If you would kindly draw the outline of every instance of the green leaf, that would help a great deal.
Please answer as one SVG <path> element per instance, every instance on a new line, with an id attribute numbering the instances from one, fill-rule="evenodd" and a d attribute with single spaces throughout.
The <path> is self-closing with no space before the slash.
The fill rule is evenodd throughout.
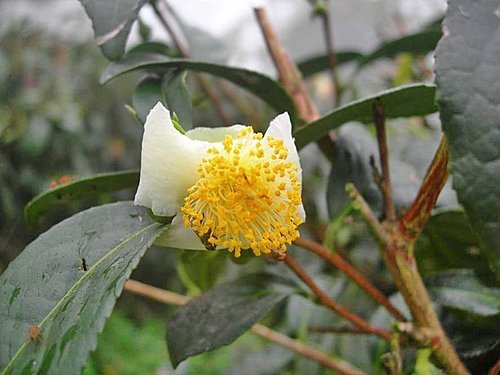
<path id="1" fill-rule="evenodd" d="M 401 38 L 384 43 L 369 54 L 360 59 L 359 62 L 358 69 L 380 58 L 391 58 L 401 53 L 411 53 L 417 55 L 426 54 L 434 50 L 442 34 L 440 30 L 433 30 L 405 36 Z"/>
<path id="2" fill-rule="evenodd" d="M 186 80 L 187 72 L 182 70 L 173 70 L 164 76 L 163 80 L 162 89 L 166 99 L 167 104 L 167 108 L 178 116 L 179 122 L 183 129 L 188 130 L 193 128 L 192 117 L 192 103 L 189 91 L 186 84 Z"/>
<path id="3" fill-rule="evenodd" d="M 420 272 L 425 276 L 434 273 L 448 269 L 459 268 L 464 268 L 475 269 L 478 276 L 485 279 L 491 274 L 492 270 L 484 253 L 479 247 L 479 241 L 465 217 L 463 211 L 449 211 L 437 214 L 431 217 L 422 233 L 417 240 L 415 246 L 415 252 Z"/>
<path id="4" fill-rule="evenodd" d="M 290 97 L 279 83 L 266 76 L 256 72 L 245 69 L 185 59 L 174 59 L 164 56 L 156 54 L 147 54 L 134 53 L 126 55 L 121 61 L 112 64 L 107 67 L 101 76 L 101 83 L 103 84 L 120 75 L 137 70 L 146 70 L 164 74 L 167 70 L 175 68 L 191 70 L 211 74 L 228 80 L 246 89 L 263 100 L 279 112 L 287 111 L 294 120 L 296 117 L 296 109 Z"/>
<path id="5" fill-rule="evenodd" d="M 182 267 L 184 272 L 197 287 L 203 291 L 207 290 L 213 286 L 217 281 L 221 273 L 224 269 L 228 255 L 226 250 L 216 251 L 196 251 L 186 250 L 181 253 L 179 266 Z"/>
<path id="6" fill-rule="evenodd" d="M 477 1 L 465 0 L 460 2 L 452 1 L 445 16 L 444 25 L 446 32 L 436 51 L 436 78 L 443 130 L 448 138 L 453 178 L 453 186 L 472 226 L 478 235 L 482 246 L 490 258 L 496 262 L 496 280 L 500 282 L 500 265 L 498 261 L 500 253 L 500 189 L 500 87 L 497 82 L 500 75 L 500 41 L 498 7 L 498 0 L 485 0 Z"/>
<path id="7" fill-rule="evenodd" d="M 468 313 L 485 317 L 491 317 L 500 316 L 500 288 L 489 288 L 480 283 L 470 270 L 451 270 L 453 271 L 444 272 L 428 280 L 429 289 L 434 301 L 442 307 L 452 308 L 455 310 L 461 310 Z"/>
<path id="8" fill-rule="evenodd" d="M 132 99 L 132 103 L 135 110 L 140 121 L 144 124 L 147 116 L 152 108 L 159 102 L 166 106 L 166 100 L 162 88 L 162 79 L 151 76 L 146 76 L 139 82 L 134 91 Z"/>
<path id="9" fill-rule="evenodd" d="M 430 360 L 430 357 L 432 353 L 432 348 L 421 349 L 417 350 L 417 357 L 412 375 L 438 375 L 444 373 L 436 367 Z"/>
<path id="10" fill-rule="evenodd" d="M 496 363 L 500 355 L 500 327 L 498 323 L 500 316 L 500 288 L 489 288 L 479 282 L 471 270 L 454 270 L 442 273 L 426 280 L 426 284 L 445 330 L 464 362 L 473 374 L 486 373 L 488 369 Z"/>
<path id="11" fill-rule="evenodd" d="M 109 0 L 105 1 L 97 0 L 80 0 L 92 22 L 93 27 L 97 44 L 101 47 L 103 54 L 110 60 L 118 60 L 123 56 L 126 44 L 132 25 L 135 20 L 140 9 L 146 2 L 145 0 Z"/>
<path id="12" fill-rule="evenodd" d="M 346 122 L 355 121 L 359 121 L 369 123 L 373 121 L 373 105 L 378 102 L 384 104 L 385 115 L 386 119 L 392 118 L 416 116 L 423 116 L 437 111 L 437 107 L 434 101 L 435 90 L 435 86 L 426 84 L 411 84 L 387 90 L 379 93 L 347 104 L 339 108 L 302 128 L 294 132 L 295 139 L 298 150 L 310 143 L 318 140 L 330 131 L 339 127 Z"/>
<path id="13" fill-rule="evenodd" d="M 230 343 L 245 332 L 271 309 L 282 301 L 293 292 L 293 285 L 290 281 L 267 274 L 255 274 L 245 276 L 218 286 L 191 301 L 177 310 L 170 319 L 167 325 L 167 342 L 171 360 L 174 367 L 188 357 L 208 351 Z"/>
<path id="14" fill-rule="evenodd" d="M 85 198 L 90 197 L 97 196 L 104 193 L 118 191 L 123 189 L 136 187 L 139 181 L 139 171 L 125 171 L 123 172 L 116 172 L 99 174 L 89 177 L 74 181 L 65 185 L 53 189 L 37 196 L 26 205 L 24 214 L 26 222 L 32 226 L 38 225 L 42 217 L 51 210 L 59 206 Z"/>
<path id="15" fill-rule="evenodd" d="M 328 55 L 320 55 L 308 59 L 299 63 L 298 64 L 298 68 L 302 74 L 304 78 L 310 77 L 314 74 L 330 69 L 330 67 Z M 336 62 L 336 66 L 356 60 L 360 59 L 363 55 L 357 52 L 336 52 L 335 55 Z"/>
<path id="16" fill-rule="evenodd" d="M 144 209 L 134 206 L 132 202 L 120 202 L 90 209 L 65 220 L 50 229 L 35 240 L 12 262 L 0 278 L 0 300 L 5 302 L 0 305 L 0 330 L 2 337 L 0 344 L 0 366 L 4 366 L 4 373 L 52 373 L 79 374 L 90 353 L 96 347 L 97 337 L 113 308 L 126 280 L 145 252 L 164 229 L 162 225 L 152 222 Z M 29 330 L 35 326 L 39 328 L 40 334 L 32 340 L 27 339 Z"/>

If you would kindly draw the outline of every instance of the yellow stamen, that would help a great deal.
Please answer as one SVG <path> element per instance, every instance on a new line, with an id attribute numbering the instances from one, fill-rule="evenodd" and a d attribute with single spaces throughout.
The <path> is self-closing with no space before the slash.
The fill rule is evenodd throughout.
<path id="1" fill-rule="evenodd" d="M 208 150 L 209 158 L 203 159 L 198 168 L 200 178 L 189 190 L 182 209 L 185 226 L 191 228 L 212 248 L 226 248 L 238 258 L 244 249 L 251 249 L 256 256 L 274 251 L 286 251 L 286 244 L 290 244 L 300 236 L 297 227 L 303 222 L 296 209 L 302 204 L 300 195 L 301 185 L 297 178 L 298 166 L 286 160 L 288 152 L 282 140 L 277 140 L 270 137 L 265 138 L 259 133 L 255 134 L 251 127 L 245 127 L 235 139 L 227 135 L 220 149 L 212 148 Z"/>

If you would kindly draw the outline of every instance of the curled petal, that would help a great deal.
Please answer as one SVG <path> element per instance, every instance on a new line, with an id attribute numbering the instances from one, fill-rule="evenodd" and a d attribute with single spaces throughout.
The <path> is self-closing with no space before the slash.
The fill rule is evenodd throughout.
<path id="1" fill-rule="evenodd" d="M 178 132 L 171 121 L 169 111 L 159 102 L 150 112 L 146 121 L 142 145 L 140 180 L 134 203 L 151 208 L 154 215 L 162 216 L 172 216 L 178 213 L 189 188 L 194 185 L 198 177 L 197 168 L 207 151 L 211 146 L 211 142 L 190 139 L 189 137 Z"/>

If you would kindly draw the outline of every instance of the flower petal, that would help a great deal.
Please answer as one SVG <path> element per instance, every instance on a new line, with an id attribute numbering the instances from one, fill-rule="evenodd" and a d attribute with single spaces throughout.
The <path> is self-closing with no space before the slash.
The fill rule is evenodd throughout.
<path id="1" fill-rule="evenodd" d="M 182 214 L 178 213 L 174 218 L 171 223 L 169 228 L 156 240 L 154 244 L 159 246 L 190 250 L 207 250 L 204 246 L 197 235 L 190 229 L 185 227 L 182 218 Z"/>
<path id="2" fill-rule="evenodd" d="M 243 125 L 233 125 L 228 127 L 211 128 L 205 127 L 198 127 L 193 129 L 186 132 L 186 136 L 190 138 L 195 140 L 199 140 L 211 142 L 222 142 L 227 134 L 234 138 L 246 127 Z"/>
<path id="3" fill-rule="evenodd" d="M 292 127 L 289 115 L 285 112 L 277 116 L 270 124 L 265 134 L 264 138 L 271 136 L 276 139 L 281 139 L 288 150 L 288 155 L 287 160 L 293 163 L 298 166 L 297 176 L 298 180 L 302 183 L 302 169 L 300 165 L 300 161 L 297 149 L 292 136 Z M 302 219 L 305 220 L 305 211 L 302 204 L 296 208 L 299 214 Z"/>
<path id="4" fill-rule="evenodd" d="M 198 177 L 197 168 L 206 152 L 213 145 L 205 141 L 193 140 L 177 131 L 171 121 L 169 111 L 159 102 L 150 112 L 146 121 L 142 145 L 140 180 L 134 203 L 151 208 L 154 215 L 162 216 L 173 216 L 178 212 L 189 187 L 195 184 Z"/>

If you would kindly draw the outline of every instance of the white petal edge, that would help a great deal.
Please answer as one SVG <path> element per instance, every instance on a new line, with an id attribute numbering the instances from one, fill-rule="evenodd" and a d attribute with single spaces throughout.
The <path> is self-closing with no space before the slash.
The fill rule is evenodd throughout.
<path id="1" fill-rule="evenodd" d="M 210 142 L 193 140 L 177 131 L 170 118 L 170 112 L 159 102 L 150 112 L 147 118 L 142 143 L 140 180 L 134 203 L 151 209 L 154 214 L 160 216 L 173 216 L 178 212 L 183 203 L 183 199 L 187 194 L 187 189 L 193 185 L 198 178 L 197 167 L 200 163 L 208 148 L 214 146 Z"/>
<path id="2" fill-rule="evenodd" d="M 298 153 L 292 134 L 292 125 L 290 119 L 289 114 L 286 112 L 279 115 L 273 120 L 271 122 L 265 134 L 264 138 L 271 136 L 274 138 L 283 140 L 285 146 L 288 150 L 288 155 L 287 160 L 298 166 L 297 178 L 302 184 L 302 170 Z M 299 215 L 304 221 L 306 217 L 303 205 L 297 207 Z"/>
<path id="3" fill-rule="evenodd" d="M 174 217 L 168 229 L 154 242 L 154 245 L 173 248 L 191 250 L 206 250 L 206 249 L 194 231 L 184 226 L 181 212 Z"/>

